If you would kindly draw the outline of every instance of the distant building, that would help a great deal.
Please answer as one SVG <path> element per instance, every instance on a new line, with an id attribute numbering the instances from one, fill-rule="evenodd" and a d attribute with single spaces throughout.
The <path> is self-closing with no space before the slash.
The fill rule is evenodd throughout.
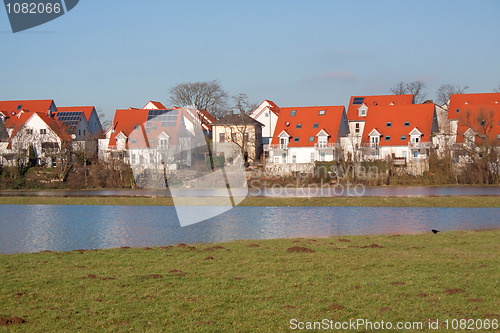
<path id="1" fill-rule="evenodd" d="M 262 130 L 262 143 L 265 147 L 270 144 L 272 139 L 278 118 L 280 109 L 275 103 L 269 100 L 264 100 L 249 116 L 259 122 L 263 125 Z"/>
<path id="2" fill-rule="evenodd" d="M 269 148 L 267 159 L 268 163 L 280 164 L 295 163 L 313 163 L 316 161 L 331 161 L 343 158 L 340 143 L 340 138 L 346 136 L 349 132 L 348 124 L 344 106 L 314 106 L 312 107 L 293 107 L 281 108 L 271 144 Z"/>
<path id="3" fill-rule="evenodd" d="M 415 98 L 410 94 L 405 95 L 384 95 L 362 96 L 351 96 L 347 112 L 347 117 L 349 124 L 349 135 L 346 137 L 341 139 L 341 144 L 344 150 L 345 156 L 346 159 L 357 160 L 361 158 L 361 152 L 360 147 L 362 134 L 364 130 L 364 126 L 368 115 L 376 111 L 378 106 L 401 105 L 406 105 L 413 104 Z"/>
<path id="4" fill-rule="evenodd" d="M 228 146 L 223 144 L 230 142 L 239 147 L 246 163 L 253 162 L 259 160 L 262 150 L 262 130 L 263 124 L 247 115 L 243 114 L 231 114 L 219 119 L 212 123 L 212 138 L 214 149 L 216 154 L 226 153 L 231 155 L 235 153 L 224 151 Z"/>
<path id="5" fill-rule="evenodd" d="M 384 106 L 372 106 L 369 114 L 367 114 L 361 139 L 361 143 L 362 159 L 368 160 L 377 159 L 391 159 L 403 164 L 410 162 L 426 161 L 429 157 L 430 153 L 433 148 L 432 139 L 433 134 L 438 132 L 438 126 L 435 108 L 435 104 L 431 103 L 425 104 L 394 105 Z"/>
<path id="6" fill-rule="evenodd" d="M 16 101 L 0 101 L 0 117 L 4 124 L 9 137 L 7 142 L 0 143 L 0 154 L 2 158 L 2 164 L 13 165 L 27 158 L 29 146 L 34 148 L 35 157 L 39 164 L 55 166 L 64 159 L 63 153 L 65 149 L 89 149 L 88 143 L 92 141 L 92 137 L 88 123 L 83 113 L 60 113 L 53 100 L 20 100 Z"/>

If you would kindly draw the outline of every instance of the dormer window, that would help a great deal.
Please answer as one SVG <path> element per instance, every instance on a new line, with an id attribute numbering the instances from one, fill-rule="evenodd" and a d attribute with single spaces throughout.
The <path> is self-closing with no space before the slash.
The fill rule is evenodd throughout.
<path id="1" fill-rule="evenodd" d="M 291 109 L 290 116 L 295 116 L 296 114 L 296 110 L 292 110 Z"/>
<path id="2" fill-rule="evenodd" d="M 407 137 L 406 135 L 401 135 L 401 141 L 405 141 Z"/>
<path id="3" fill-rule="evenodd" d="M 314 136 L 310 136 L 309 138 L 309 142 L 314 142 Z"/>
<path id="4" fill-rule="evenodd" d="M 294 142 L 299 142 L 300 138 L 301 137 L 294 137 Z"/>
<path id="5" fill-rule="evenodd" d="M 313 126 L 313 128 L 319 128 L 319 123 L 314 123 Z"/>
<path id="6" fill-rule="evenodd" d="M 390 141 L 391 137 L 392 136 L 385 136 L 385 141 Z"/>
<path id="7" fill-rule="evenodd" d="M 404 127 L 409 127 L 410 126 L 410 122 L 408 121 L 404 123 Z"/>
<path id="8" fill-rule="evenodd" d="M 358 116 L 362 117 L 366 117 L 367 112 L 368 108 L 364 103 L 363 105 L 361 105 L 358 109 Z"/>
<path id="9" fill-rule="evenodd" d="M 299 122 L 296 126 L 296 129 L 301 129 L 302 128 L 302 124 L 300 123 Z"/>
<path id="10" fill-rule="evenodd" d="M 386 127 L 391 127 L 392 126 L 392 122 L 387 122 L 386 125 Z"/>
<path id="11" fill-rule="evenodd" d="M 324 110 L 320 110 L 319 113 L 320 117 L 322 115 L 325 115 L 326 111 Z"/>

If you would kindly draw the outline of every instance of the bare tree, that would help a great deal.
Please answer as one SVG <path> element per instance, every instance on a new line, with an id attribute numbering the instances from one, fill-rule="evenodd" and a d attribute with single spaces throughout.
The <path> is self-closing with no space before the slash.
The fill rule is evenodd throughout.
<path id="1" fill-rule="evenodd" d="M 403 95 L 408 93 L 406 83 L 403 81 L 399 81 L 394 87 L 390 89 L 393 94 L 396 95 Z"/>
<path id="2" fill-rule="evenodd" d="M 465 168 L 463 172 L 466 182 L 470 182 L 476 184 L 496 184 L 500 179 L 500 162 L 496 136 L 494 134 L 493 129 L 496 123 L 495 118 L 494 111 L 482 110 L 474 114 L 467 111 L 462 120 L 464 125 L 470 129 L 461 134 L 464 139 L 464 143 L 461 148 L 465 156 Z"/>
<path id="3" fill-rule="evenodd" d="M 101 125 L 103 129 L 104 130 L 108 129 L 112 124 L 112 121 L 105 118 L 106 116 L 102 108 L 97 108 L 96 110 L 98 114 L 98 117 L 101 123 Z"/>
<path id="4" fill-rule="evenodd" d="M 413 94 L 415 103 L 423 103 L 426 97 L 426 93 L 424 91 L 425 87 L 426 89 L 426 85 L 422 80 L 417 80 L 406 83 L 403 81 L 398 82 L 394 87 L 390 89 L 393 94 L 398 95 L 409 94 Z"/>
<path id="5" fill-rule="evenodd" d="M 228 94 L 217 80 L 212 80 L 212 81 L 185 83 L 178 84 L 170 89 L 170 101 L 174 104 L 181 107 L 193 107 L 200 110 L 205 110 L 211 113 L 214 117 L 218 118 L 227 113 L 227 103 L 226 103 Z"/>
<path id="6" fill-rule="evenodd" d="M 500 85 L 499 83 L 498 88 L 494 89 L 494 91 L 500 93 Z"/>
<path id="7" fill-rule="evenodd" d="M 452 94 L 462 94 L 466 91 L 465 90 L 469 88 L 468 86 L 464 86 L 449 84 L 442 84 L 438 89 L 436 95 L 436 103 L 440 105 L 444 105 L 448 106 L 449 101 Z"/>
<path id="8" fill-rule="evenodd" d="M 244 114 L 249 114 L 258 107 L 258 103 L 251 103 L 248 101 L 248 97 L 245 93 L 241 93 L 239 94 L 232 97 L 232 98 L 235 104 L 232 108 L 233 113 Z"/>

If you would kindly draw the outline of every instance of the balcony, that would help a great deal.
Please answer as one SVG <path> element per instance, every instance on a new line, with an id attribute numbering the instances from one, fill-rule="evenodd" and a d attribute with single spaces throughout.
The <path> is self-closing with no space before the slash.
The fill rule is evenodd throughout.
<path id="1" fill-rule="evenodd" d="M 362 150 L 363 154 L 366 156 L 378 156 L 380 151 L 379 148 L 379 144 L 377 143 L 363 143 L 359 145 L 360 150 Z"/>
<path id="2" fill-rule="evenodd" d="M 419 149 L 423 149 L 430 148 L 433 146 L 431 142 L 409 142 L 408 145 L 409 148 Z"/>
<path id="3" fill-rule="evenodd" d="M 337 148 L 338 145 L 333 143 L 319 142 L 314 144 L 315 149 L 320 150 L 331 150 Z"/>
<path id="4" fill-rule="evenodd" d="M 269 146 L 269 150 L 282 150 L 284 151 L 288 149 L 287 144 L 270 144 Z"/>

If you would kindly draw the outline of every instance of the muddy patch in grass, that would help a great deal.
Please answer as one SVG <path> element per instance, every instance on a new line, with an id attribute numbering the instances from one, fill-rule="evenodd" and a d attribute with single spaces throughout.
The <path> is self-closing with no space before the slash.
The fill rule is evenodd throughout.
<path id="1" fill-rule="evenodd" d="M 209 260 L 214 260 L 214 258 L 215 257 L 209 256 L 204 259 L 204 260 L 208 261 Z"/>
<path id="2" fill-rule="evenodd" d="M 460 293 L 464 293 L 467 292 L 463 289 L 455 288 L 453 289 L 446 289 L 445 292 L 446 294 L 451 295 Z"/>
<path id="3" fill-rule="evenodd" d="M 384 246 L 379 245 L 375 243 L 372 243 L 372 244 L 365 246 L 359 247 L 362 248 L 384 248 Z"/>
<path id="4" fill-rule="evenodd" d="M 400 286 L 405 284 L 404 282 L 400 281 L 395 281 L 390 283 L 392 284 L 390 285 Z"/>
<path id="5" fill-rule="evenodd" d="M 328 307 L 332 310 L 343 310 L 345 307 L 341 305 L 336 303 L 333 303 Z"/>
<path id="6" fill-rule="evenodd" d="M 258 244 L 252 243 L 247 245 L 249 246 L 247 247 L 256 247 L 254 248 L 259 247 L 261 246 Z"/>
<path id="7" fill-rule="evenodd" d="M 304 247 L 295 246 L 290 248 L 289 248 L 285 251 L 289 252 L 306 253 L 311 253 L 315 252 L 314 250 Z"/>
<path id="8" fill-rule="evenodd" d="M 5 317 L 0 317 L 0 326 L 6 326 L 22 324 L 26 322 L 24 319 L 16 316 L 14 316 L 9 318 Z"/>

